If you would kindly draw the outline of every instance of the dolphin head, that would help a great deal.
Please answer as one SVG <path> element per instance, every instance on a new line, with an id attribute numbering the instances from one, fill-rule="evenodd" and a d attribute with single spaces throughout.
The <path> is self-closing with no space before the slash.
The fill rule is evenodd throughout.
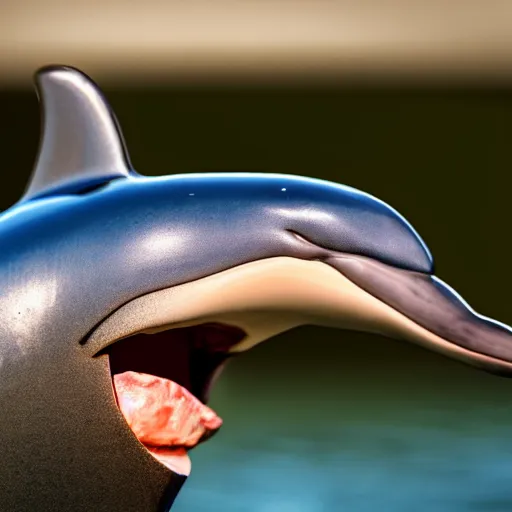
<path id="1" fill-rule="evenodd" d="M 242 173 L 181 175 L 146 178 L 133 171 L 117 122 L 100 91 L 87 76 L 72 68 L 52 66 L 38 71 L 37 84 L 44 112 L 41 145 L 32 178 L 21 201 L 0 215 L 1 265 L 0 330 L 0 474 L 5 485 L 0 489 L 0 510 L 159 512 L 168 511 L 189 471 L 185 451 L 214 434 L 218 422 L 187 445 L 183 440 L 169 448 L 143 439 L 140 427 L 127 410 L 122 391 L 127 376 L 137 381 L 130 390 L 160 385 L 167 391 L 179 389 L 192 409 L 180 414 L 185 422 L 206 410 L 209 389 L 225 363 L 259 343 L 296 326 L 311 324 L 371 332 L 416 343 L 500 376 L 512 374 L 512 336 L 510 327 L 477 314 L 447 285 L 434 276 L 431 253 L 414 229 L 397 211 L 376 198 L 347 186 L 296 176 Z"/>

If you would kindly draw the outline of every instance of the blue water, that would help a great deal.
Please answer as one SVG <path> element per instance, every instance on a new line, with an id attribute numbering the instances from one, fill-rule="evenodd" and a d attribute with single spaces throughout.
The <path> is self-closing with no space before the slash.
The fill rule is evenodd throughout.
<path id="1" fill-rule="evenodd" d="M 463 511 L 510 512 L 512 507 L 512 382 L 435 360 L 435 364 L 422 366 L 421 362 L 380 372 L 341 372 L 329 367 L 309 378 L 303 369 L 282 375 L 274 366 L 266 375 L 262 366 L 230 367 L 217 386 L 211 404 L 226 421 L 216 437 L 192 452 L 193 471 L 176 502 L 173 512 L 207 511 L 240 512 L 312 512 L 335 511 L 374 512 L 379 509 L 400 512 L 454 512 Z"/>

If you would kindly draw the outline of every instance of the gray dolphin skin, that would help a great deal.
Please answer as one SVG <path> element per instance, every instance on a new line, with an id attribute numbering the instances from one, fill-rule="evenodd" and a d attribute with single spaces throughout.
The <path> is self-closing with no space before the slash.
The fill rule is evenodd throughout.
<path id="1" fill-rule="evenodd" d="M 417 343 L 494 374 L 512 376 L 512 335 L 510 327 L 476 314 L 460 296 L 433 275 L 433 260 L 425 244 L 404 217 L 380 200 L 347 186 L 296 176 L 242 173 L 210 173 L 147 178 L 132 169 L 117 121 L 97 86 L 82 72 L 64 65 L 42 68 L 35 77 L 43 111 L 41 145 L 33 174 L 23 199 L 0 215 L 0 290 L 0 481 L 0 511 L 161 512 L 169 510 L 186 477 L 158 461 L 133 433 L 117 403 L 113 376 L 128 370 L 176 381 L 205 403 L 211 385 L 225 361 L 280 332 L 307 323 L 376 333 Z"/>

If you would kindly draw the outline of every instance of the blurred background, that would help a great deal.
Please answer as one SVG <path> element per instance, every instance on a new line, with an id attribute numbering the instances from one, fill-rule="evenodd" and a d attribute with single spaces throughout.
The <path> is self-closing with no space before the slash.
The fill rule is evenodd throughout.
<path id="1" fill-rule="evenodd" d="M 434 253 L 438 276 L 455 287 L 477 311 L 512 325 L 512 277 L 509 234 L 512 178 L 512 3 L 500 1 L 316 0 L 120 1 L 0 0 L 0 133 L 3 182 L 0 192 L 0 210 L 19 199 L 34 161 L 39 133 L 39 112 L 30 77 L 37 67 L 53 62 L 79 66 L 101 85 L 118 116 L 136 169 L 146 175 L 212 171 L 256 171 L 300 174 L 344 183 L 374 194 L 399 210 L 414 225 Z M 211 405 L 226 421 L 217 437 L 193 453 L 193 472 L 176 503 L 176 511 L 273 512 L 376 511 L 503 512 L 512 510 L 512 382 L 484 374 L 417 347 L 374 336 L 304 326 L 270 341 L 229 365 L 214 390 Z"/>

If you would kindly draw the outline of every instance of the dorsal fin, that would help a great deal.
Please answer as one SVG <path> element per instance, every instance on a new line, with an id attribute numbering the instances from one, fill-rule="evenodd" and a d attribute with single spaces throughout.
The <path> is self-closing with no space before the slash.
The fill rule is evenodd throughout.
<path id="1" fill-rule="evenodd" d="M 48 66 L 39 70 L 35 76 L 37 92 L 42 108 L 42 131 L 38 155 L 32 176 L 22 200 L 27 200 L 42 196 L 99 184 L 115 178 L 136 174 L 132 169 L 122 134 L 116 119 L 101 91 L 90 78 L 78 70 L 67 66 Z"/>

